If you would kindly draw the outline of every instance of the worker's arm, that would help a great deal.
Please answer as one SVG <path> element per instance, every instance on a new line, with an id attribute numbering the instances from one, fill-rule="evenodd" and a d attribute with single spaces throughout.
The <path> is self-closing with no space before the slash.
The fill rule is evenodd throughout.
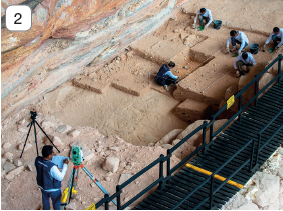
<path id="1" fill-rule="evenodd" d="M 256 63 L 253 57 L 251 55 L 249 56 L 250 58 L 250 64 L 255 65 L 256 65 Z"/>
<path id="2" fill-rule="evenodd" d="M 239 54 L 240 54 L 245 45 L 246 41 L 242 33 L 241 32 L 240 36 L 242 43 L 241 41 L 241 45 L 239 51 L 238 50 Z"/>
<path id="3" fill-rule="evenodd" d="M 272 35 L 275 33 L 272 32 L 266 41 L 265 44 L 266 45 L 271 41 L 272 37 Z"/>
<path id="4" fill-rule="evenodd" d="M 236 65 L 237 61 L 239 61 L 241 57 L 241 55 L 239 55 L 236 59 L 234 63 L 234 68 L 237 69 L 237 63 Z"/>
<path id="5" fill-rule="evenodd" d="M 194 25 L 196 23 L 198 15 L 200 14 L 199 11 L 198 11 L 194 19 Z"/>
<path id="6" fill-rule="evenodd" d="M 172 78 L 176 80 L 178 79 L 178 76 L 175 76 L 171 71 L 167 71 L 164 75 L 167 75 Z"/>
<path id="7" fill-rule="evenodd" d="M 207 27 L 212 23 L 213 19 L 211 11 L 209 9 L 208 14 L 210 19 L 208 23 L 206 25 Z"/>
<path id="8" fill-rule="evenodd" d="M 230 36 L 227 41 L 227 48 L 229 48 L 229 44 L 231 40 L 231 36 Z"/>
<path id="9" fill-rule="evenodd" d="M 62 181 L 64 177 L 67 170 L 67 164 L 65 163 L 64 162 L 63 167 L 61 173 L 57 166 L 53 166 L 50 171 L 52 177 L 59 181 Z"/>

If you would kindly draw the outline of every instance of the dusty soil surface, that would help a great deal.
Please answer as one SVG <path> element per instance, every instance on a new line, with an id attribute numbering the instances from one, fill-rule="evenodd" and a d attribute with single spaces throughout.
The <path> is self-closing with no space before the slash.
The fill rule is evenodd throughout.
<path id="1" fill-rule="evenodd" d="M 150 147 L 145 145 L 159 141 L 162 137 L 174 129 L 184 129 L 188 124 L 171 113 L 173 109 L 182 102 L 173 97 L 174 86 L 170 86 L 169 92 L 154 84 L 153 77 L 161 63 L 171 60 L 176 61 L 177 66 L 172 72 L 183 79 L 184 87 L 195 84 L 194 90 L 204 84 L 197 83 L 198 78 L 194 78 L 198 71 L 208 71 L 218 60 L 218 78 L 209 85 L 215 85 L 217 91 L 210 90 L 209 94 L 212 103 L 219 98 L 218 94 L 227 88 L 232 84 L 221 86 L 221 90 L 217 90 L 217 81 L 224 76 L 234 77 L 232 66 L 234 58 L 226 55 L 221 51 L 228 37 L 230 28 L 225 28 L 227 21 L 227 27 L 235 26 L 246 29 L 250 42 L 255 41 L 262 45 L 274 26 L 282 27 L 282 21 L 274 11 L 283 9 L 282 0 L 267 1 L 263 0 L 251 1 L 245 0 L 237 2 L 230 0 L 220 1 L 198 0 L 191 0 L 183 7 L 187 13 L 179 12 L 171 17 L 178 17 L 169 20 L 157 31 L 148 36 L 155 39 L 150 50 L 142 49 L 143 45 L 147 45 L 151 43 L 142 43 L 138 46 L 133 45 L 133 50 L 128 49 L 117 59 L 100 70 L 90 67 L 86 68 L 83 75 L 95 83 L 83 88 L 75 87 L 80 85 L 70 82 L 47 94 L 31 105 L 2 122 L 2 143 L 1 176 L 15 168 L 14 161 L 19 158 L 22 149 L 17 147 L 24 142 L 27 132 L 26 126 L 30 121 L 29 110 L 33 108 L 40 113 L 37 119 L 40 124 L 44 121 L 50 121 L 54 125 L 43 128 L 48 134 L 58 136 L 63 144 L 60 148 L 60 155 L 69 156 L 70 150 L 69 144 L 78 140 L 83 142 L 94 152 L 95 157 L 84 165 L 93 173 L 110 194 L 115 193 L 115 188 L 122 173 L 134 174 L 154 160 L 161 154 L 166 154 L 166 150 L 158 146 Z M 33 164 L 36 154 L 35 145 L 32 132 L 29 139 L 32 147 L 25 152 L 21 160 L 24 167 L 23 171 L 11 180 L 1 178 L 1 209 L 37 209 L 41 203 L 41 193 L 35 182 L 36 173 Z M 219 31 L 213 29 L 213 23 L 207 31 L 202 32 L 192 31 L 189 27 L 192 21 L 191 13 L 195 13 L 201 7 L 206 7 L 212 10 L 213 18 L 223 20 L 223 28 Z M 92 203 L 98 202 L 103 196 L 96 186 L 92 187 L 91 182 L 84 173 L 80 175 L 78 188 L 80 196 L 75 201 L 76 209 L 84 209 Z M 127 201 L 157 178 L 157 169 L 153 169 L 138 180 L 123 193 L 122 198 L 123 203 Z M 119 158 L 122 164 L 116 173 L 111 174 L 101 168 L 101 164 L 107 156 L 113 156 Z M 251 76 L 263 68 L 273 54 L 259 52 L 255 57 L 259 68 L 252 71 Z M 60 125 L 69 125 L 81 132 L 77 138 L 73 138 L 65 133 L 55 132 Z M 65 188 L 71 172 L 72 165 L 71 162 L 62 184 L 63 189 Z M 215 63 L 209 63 L 206 67 L 207 60 L 215 53 L 222 56 L 215 58 Z M 203 61 L 196 61 L 193 56 L 201 53 L 208 54 L 200 58 L 207 58 Z M 181 38 L 180 26 L 190 37 L 186 41 Z M 43 134 L 39 131 L 38 140 L 39 150 L 43 145 Z M 173 155 L 172 161 L 173 165 L 181 160 Z M 12 158 L 5 158 L 5 152 L 12 152 Z M 32 171 L 28 170 L 27 164 L 32 166 Z M 210 39 L 212 45 L 204 44 Z M 131 55 L 126 54 L 133 51 L 137 53 Z M 195 54 L 189 54 L 190 50 L 194 50 Z M 204 88 L 200 94 L 200 96 L 204 96 Z M 190 74 L 194 81 L 189 81 Z M 12 144 L 7 146 L 2 146 L 7 143 Z M 116 146 L 115 150 L 108 148 Z M 223 66 L 225 62 L 229 67 Z"/>

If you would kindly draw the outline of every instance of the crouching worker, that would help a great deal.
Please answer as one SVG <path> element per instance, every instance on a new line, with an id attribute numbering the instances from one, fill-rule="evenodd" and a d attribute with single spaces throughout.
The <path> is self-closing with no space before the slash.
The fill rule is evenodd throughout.
<path id="1" fill-rule="evenodd" d="M 193 30 L 194 29 L 197 27 L 195 26 L 197 19 L 198 19 L 200 23 L 200 26 L 204 26 L 205 28 L 206 29 L 207 29 L 209 25 L 210 25 L 213 20 L 211 10 L 205 8 L 201 8 L 197 13 L 195 17 L 194 22 L 192 26 Z M 206 22 L 206 25 L 205 25 L 203 20 L 207 21 Z"/>
<path id="2" fill-rule="evenodd" d="M 249 73 L 250 70 L 253 65 L 256 65 L 255 61 L 251 53 L 245 52 L 244 52 L 240 54 L 236 59 L 234 63 L 234 68 L 239 71 L 236 72 L 237 77 L 241 77 L 242 74 L 243 76 L 243 67 L 245 64 L 247 71 L 245 72 Z"/>
<path id="3" fill-rule="evenodd" d="M 177 84 L 179 79 L 178 76 L 173 75 L 171 71 L 169 70 L 175 67 L 175 63 L 171 61 L 170 61 L 168 65 L 165 64 L 160 67 L 159 71 L 155 77 L 155 81 L 160 85 L 163 86 L 166 91 L 168 91 L 168 86 L 172 84 Z"/>
<path id="4" fill-rule="evenodd" d="M 263 50 L 264 50 L 266 46 L 271 40 L 272 38 L 273 42 L 273 49 L 276 50 L 281 46 L 283 45 L 283 28 L 274 27 L 272 32 L 269 37 L 266 41 L 264 45 Z M 278 43 L 279 41 L 279 45 Z"/>
<path id="5" fill-rule="evenodd" d="M 61 201 L 61 182 L 63 179 L 67 170 L 68 159 L 63 160 L 63 167 L 61 173 L 59 170 L 56 164 L 51 161 L 51 160 L 55 154 L 53 150 L 53 146 L 49 145 L 45 145 L 42 149 L 42 156 L 43 157 L 39 156 L 35 159 L 35 165 L 37 173 L 37 183 L 41 189 L 42 195 L 43 210 L 50 210 L 50 207 L 49 198 L 51 198 L 54 210 L 60 210 Z"/>

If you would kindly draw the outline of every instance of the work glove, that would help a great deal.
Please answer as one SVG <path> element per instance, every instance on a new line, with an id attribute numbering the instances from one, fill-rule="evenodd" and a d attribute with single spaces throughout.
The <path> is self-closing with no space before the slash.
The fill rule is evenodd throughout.
<path id="1" fill-rule="evenodd" d="M 229 47 L 227 47 L 226 50 L 226 54 L 229 54 Z"/>
<path id="2" fill-rule="evenodd" d="M 265 50 L 266 44 L 264 44 L 263 48 L 263 52 L 265 52 Z"/>
<path id="3" fill-rule="evenodd" d="M 204 29 L 207 30 L 208 28 L 207 24 L 206 26 L 205 24 Z"/>
<path id="4" fill-rule="evenodd" d="M 236 51 L 237 49 L 236 45 L 235 47 L 234 45 L 232 51 Z"/>
<path id="5" fill-rule="evenodd" d="M 192 28 L 195 29 L 196 28 L 195 24 L 192 24 Z"/>
<path id="6" fill-rule="evenodd" d="M 280 47 L 277 46 L 273 49 L 276 50 Z"/>

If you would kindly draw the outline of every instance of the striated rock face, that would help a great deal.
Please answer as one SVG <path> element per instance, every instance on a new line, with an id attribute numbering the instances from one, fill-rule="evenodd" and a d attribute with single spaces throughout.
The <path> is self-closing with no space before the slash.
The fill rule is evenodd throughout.
<path id="1" fill-rule="evenodd" d="M 173 9 L 175 7 L 187 1 L 187 0 L 115 0 L 108 1 L 80 0 L 44 0 L 33 9 L 32 24 L 32 28 L 26 32 L 11 32 L 4 28 L 1 30 L 2 76 L 1 86 L 2 90 L 2 119 L 6 118 L 10 114 L 28 104 L 40 95 L 52 90 L 66 81 L 71 79 L 80 73 L 86 65 L 98 66 L 117 55 L 119 51 L 155 27 L 157 27 L 164 22 Z M 2 1 L 2 11 L 6 10 L 7 6 L 21 3 L 24 1 L 14 0 Z"/>

